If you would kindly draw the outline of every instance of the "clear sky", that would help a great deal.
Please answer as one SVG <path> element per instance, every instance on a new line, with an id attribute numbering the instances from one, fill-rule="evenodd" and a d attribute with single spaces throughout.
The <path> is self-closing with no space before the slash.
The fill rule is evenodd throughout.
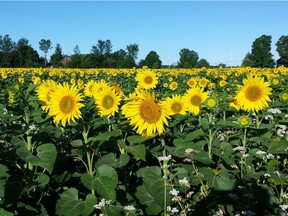
<path id="1" fill-rule="evenodd" d="M 264 34 L 272 36 L 271 50 L 275 60 L 279 57 L 275 45 L 281 35 L 288 35 L 288 2 L 282 1 L 84 1 L 0 1 L 0 35 L 9 34 L 13 41 L 17 42 L 22 37 L 28 39 L 30 44 L 43 57 L 43 52 L 39 50 L 39 40 L 44 39 L 50 39 L 53 47 L 48 54 L 52 55 L 58 42 L 61 46 L 64 54 L 72 55 L 74 47 L 78 45 L 82 53 L 90 53 L 92 46 L 97 44 L 98 39 L 111 41 L 113 47 L 112 52 L 122 49 L 126 49 L 127 44 L 135 43 L 139 45 L 138 61 L 145 58 L 148 53 L 153 50 L 157 52 L 163 64 L 174 64 L 179 60 L 179 51 L 184 48 L 196 51 L 200 58 L 204 58 L 212 65 L 223 63 L 229 66 L 240 65 L 247 52 L 251 52 L 251 47 L 254 40 Z"/>

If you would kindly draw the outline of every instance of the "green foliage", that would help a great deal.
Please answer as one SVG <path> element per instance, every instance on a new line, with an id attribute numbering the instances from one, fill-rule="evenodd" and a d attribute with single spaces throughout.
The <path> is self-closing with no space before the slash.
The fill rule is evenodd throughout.
<path id="1" fill-rule="evenodd" d="M 195 67 L 197 63 L 199 58 L 198 53 L 192 50 L 186 49 L 188 48 L 184 48 L 179 51 L 180 58 L 178 62 L 178 67 L 185 68 L 191 68 Z"/>

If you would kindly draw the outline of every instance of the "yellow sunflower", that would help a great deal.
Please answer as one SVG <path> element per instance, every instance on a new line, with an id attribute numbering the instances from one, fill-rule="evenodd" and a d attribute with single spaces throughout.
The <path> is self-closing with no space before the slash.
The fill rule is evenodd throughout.
<path id="1" fill-rule="evenodd" d="M 155 88 L 158 83 L 158 78 L 156 74 L 151 70 L 147 69 L 145 70 L 139 71 L 136 76 L 135 79 L 138 83 L 138 86 L 144 89 L 151 89 Z"/>
<path id="2" fill-rule="evenodd" d="M 241 108 L 242 109 L 246 111 L 250 111 L 257 112 L 269 106 L 268 104 L 271 100 L 268 96 L 272 94 L 272 88 L 269 87 L 270 83 L 269 82 L 265 82 L 263 77 L 259 77 L 257 76 L 255 77 L 249 76 L 245 79 L 243 79 L 243 85 L 238 85 L 238 90 L 236 95 L 235 98 L 237 102 Z"/>
<path id="3" fill-rule="evenodd" d="M 93 94 L 93 96 L 97 95 L 101 90 L 102 92 L 102 89 L 107 88 L 109 87 L 108 82 L 107 84 L 105 80 L 101 80 L 96 82 L 95 82 L 93 86 L 92 88 L 91 86 L 91 90 Z"/>
<path id="4" fill-rule="evenodd" d="M 122 112 L 127 119 L 129 120 L 131 125 L 134 126 L 134 130 L 139 134 L 143 136 L 154 136 L 158 134 L 162 134 L 165 130 L 164 125 L 168 125 L 167 117 L 168 119 L 169 117 L 165 106 L 156 101 L 154 93 L 150 94 L 146 92 L 141 92 L 139 96 L 128 102 L 122 106 Z"/>
<path id="5" fill-rule="evenodd" d="M 175 81 L 174 81 L 170 83 L 169 88 L 173 91 L 175 91 L 178 87 L 178 83 Z"/>
<path id="6" fill-rule="evenodd" d="M 57 83 L 53 80 L 45 80 L 41 85 L 36 88 L 36 93 L 41 104 L 41 108 L 45 111 L 47 112 L 49 109 L 48 103 L 50 102 L 51 96 L 50 97 L 51 92 L 54 92 L 57 87 Z"/>
<path id="7" fill-rule="evenodd" d="M 201 103 L 202 103 L 206 100 L 208 96 L 208 92 L 203 92 L 203 88 L 196 86 L 196 87 L 188 89 L 184 96 L 183 97 L 184 100 L 187 101 L 188 105 L 188 111 L 193 113 L 194 115 L 198 115 L 200 111 L 200 107 L 199 107 Z"/>
<path id="8" fill-rule="evenodd" d="M 218 105 L 218 101 L 215 97 L 211 96 L 212 97 L 208 97 L 206 101 L 206 104 L 208 108 L 212 109 L 217 107 Z"/>
<path id="9" fill-rule="evenodd" d="M 110 87 L 106 87 L 101 91 L 94 95 L 96 107 L 101 117 L 102 116 L 114 116 L 116 111 L 117 113 L 119 109 L 119 105 L 121 100 L 121 96 L 116 93 L 114 89 Z"/>
<path id="10" fill-rule="evenodd" d="M 58 83 L 57 88 L 54 92 L 49 93 L 51 98 L 48 103 L 49 109 L 50 107 L 49 114 L 49 115 L 53 116 L 55 124 L 57 125 L 61 122 L 64 127 L 66 126 L 66 123 L 70 124 L 71 119 L 74 123 L 76 118 L 77 119 L 81 118 L 81 113 L 80 108 L 84 106 L 85 105 L 81 103 L 83 96 L 79 94 L 79 90 L 77 89 L 75 85 L 69 86 L 67 82 L 62 85 Z"/>
<path id="11" fill-rule="evenodd" d="M 166 108 L 169 115 L 173 115 L 178 114 L 185 115 L 187 110 L 188 105 L 186 101 L 184 101 L 181 95 L 172 95 L 172 97 L 167 97 L 162 103 Z"/>
<path id="12" fill-rule="evenodd" d="M 204 88 L 205 87 L 206 87 L 209 81 L 209 80 L 205 78 L 201 78 L 198 82 L 198 84 L 199 86 Z"/>
<path id="13" fill-rule="evenodd" d="M 187 85 L 192 88 L 193 86 L 194 88 L 197 84 L 197 79 L 193 77 L 194 78 L 190 78 L 187 82 Z"/>
<path id="14" fill-rule="evenodd" d="M 84 91 L 85 96 L 92 97 L 93 95 L 93 91 L 92 91 L 94 86 L 95 86 L 97 82 L 93 80 L 89 80 L 87 84 L 85 84 Z"/>

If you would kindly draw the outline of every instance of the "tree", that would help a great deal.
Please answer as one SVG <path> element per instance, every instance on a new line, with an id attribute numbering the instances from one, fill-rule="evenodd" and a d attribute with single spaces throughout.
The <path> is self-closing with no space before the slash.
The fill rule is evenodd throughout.
<path id="1" fill-rule="evenodd" d="M 206 67 L 206 68 L 210 67 L 210 66 L 209 62 L 205 59 L 201 58 L 203 59 L 201 59 L 196 63 L 195 68 L 199 68 Z"/>
<path id="2" fill-rule="evenodd" d="M 263 35 L 260 37 L 255 39 L 255 40 L 252 45 L 251 59 L 253 63 L 253 67 L 263 67 L 261 68 L 268 67 L 274 67 L 275 63 L 272 57 L 273 56 L 271 52 L 271 44 L 272 36 Z"/>
<path id="3" fill-rule="evenodd" d="M 241 66 L 244 67 L 253 67 L 253 62 L 251 58 L 251 54 L 249 51 L 245 56 L 242 62 Z"/>
<path id="4" fill-rule="evenodd" d="M 135 61 L 136 61 L 138 55 L 139 49 L 138 44 L 134 43 L 135 44 L 130 44 L 126 46 L 126 50 L 127 50 L 129 56 L 132 56 Z"/>
<path id="5" fill-rule="evenodd" d="M 288 35 L 284 36 L 283 34 L 279 39 L 276 44 L 276 50 L 278 53 L 281 59 L 280 59 L 282 64 L 286 67 L 288 67 Z"/>
<path id="6" fill-rule="evenodd" d="M 59 67 L 63 66 L 61 62 L 62 58 L 63 60 L 62 49 L 59 43 L 57 43 L 55 49 L 55 51 L 53 55 L 51 55 L 50 61 L 54 68 L 55 67 Z"/>
<path id="7" fill-rule="evenodd" d="M 10 52 L 16 49 L 16 44 L 7 33 L 4 37 L 0 36 L 0 52 Z"/>
<path id="8" fill-rule="evenodd" d="M 81 52 L 78 45 L 76 45 L 73 50 L 73 51 L 75 55 L 79 55 Z"/>
<path id="9" fill-rule="evenodd" d="M 179 61 L 178 62 L 178 66 L 182 68 L 190 68 L 195 67 L 196 64 L 199 58 L 198 53 L 192 50 L 190 50 L 186 48 L 182 49 L 181 49 L 179 53 L 180 57 Z"/>
<path id="10" fill-rule="evenodd" d="M 161 62 L 159 55 L 154 51 L 150 51 L 144 60 L 141 60 L 139 63 L 139 67 L 148 66 L 150 68 L 160 68 L 162 64 L 162 60 Z"/>
<path id="11" fill-rule="evenodd" d="M 29 44 L 29 40 L 25 38 L 22 38 L 18 40 L 17 45 L 17 67 L 37 67 L 41 65 L 41 61 L 39 57 L 39 55 L 36 50 L 33 49 Z"/>
<path id="12" fill-rule="evenodd" d="M 45 40 L 46 39 L 41 39 L 39 42 L 39 49 L 44 52 L 45 66 L 47 65 L 47 54 L 50 49 L 52 49 L 52 45 L 51 47 L 52 44 L 50 40 L 51 39 Z"/>

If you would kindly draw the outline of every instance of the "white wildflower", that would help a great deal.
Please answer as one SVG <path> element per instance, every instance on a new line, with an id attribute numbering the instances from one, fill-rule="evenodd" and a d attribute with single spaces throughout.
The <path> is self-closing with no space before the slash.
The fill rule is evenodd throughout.
<path id="1" fill-rule="evenodd" d="M 174 196 L 178 196 L 179 192 L 179 191 L 173 188 L 172 191 L 168 192 Z"/>
<path id="2" fill-rule="evenodd" d="M 258 155 L 266 154 L 266 152 L 261 150 L 259 150 L 255 153 Z"/>
<path id="3" fill-rule="evenodd" d="M 264 175 L 265 178 L 270 178 L 272 176 L 270 174 L 266 173 Z"/>
<path id="4" fill-rule="evenodd" d="M 170 155 L 166 156 L 162 156 L 158 157 L 158 160 L 161 161 L 167 161 L 171 160 L 172 156 Z"/>
<path id="5" fill-rule="evenodd" d="M 270 108 L 269 110 L 268 108 L 268 112 L 274 114 L 281 114 L 281 110 L 277 108 Z"/>
<path id="6" fill-rule="evenodd" d="M 135 211 L 136 210 L 134 206 L 132 205 L 128 205 L 123 208 L 127 211 Z"/>
<path id="7" fill-rule="evenodd" d="M 183 186 L 185 186 L 189 188 L 190 188 L 190 185 L 186 177 L 184 177 L 184 178 L 179 180 L 179 184 Z"/>

